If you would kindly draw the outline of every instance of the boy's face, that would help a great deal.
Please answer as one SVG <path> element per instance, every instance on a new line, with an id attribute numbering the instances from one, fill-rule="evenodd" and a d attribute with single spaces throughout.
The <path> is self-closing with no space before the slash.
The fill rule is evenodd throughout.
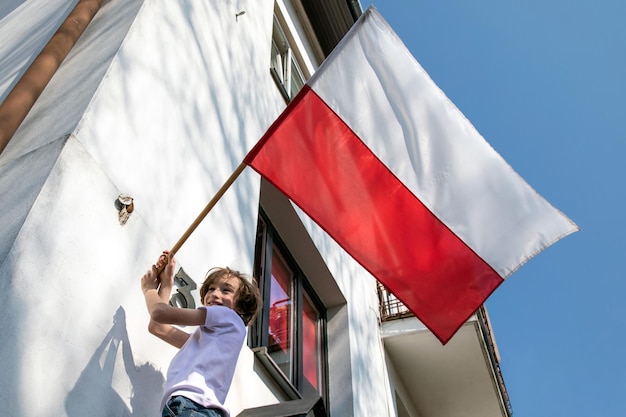
<path id="1" fill-rule="evenodd" d="M 209 286 L 208 290 L 203 299 L 203 304 L 207 306 L 220 305 L 234 309 L 236 300 L 239 293 L 240 283 L 238 278 L 231 276 L 224 276 L 216 280 Z"/>

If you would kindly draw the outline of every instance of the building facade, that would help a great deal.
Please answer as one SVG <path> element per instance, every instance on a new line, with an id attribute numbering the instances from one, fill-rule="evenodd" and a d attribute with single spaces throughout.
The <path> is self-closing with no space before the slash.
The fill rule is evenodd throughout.
<path id="1" fill-rule="evenodd" d="M 138 281 L 163 250 L 171 247 L 235 170 L 248 152 L 359 16 L 362 8 L 357 0 L 236 0 L 214 1 L 184 0 L 92 0 L 98 7 L 69 52 L 28 107 L 0 154 L 0 233 L 0 326 L 0 398 L 14 401 L 6 416 L 157 416 L 165 372 L 175 350 L 147 333 L 148 317 Z M 498 365 L 499 360 L 485 311 L 480 309 L 445 347 L 409 314 L 325 233 L 282 194 L 248 168 L 235 181 L 177 253 L 177 291 L 171 302 L 190 309 L 200 304 L 197 291 L 209 267 L 227 265 L 257 276 L 264 302 L 261 314 L 250 329 L 226 403 L 234 416 L 396 416 L 400 417 L 509 416 L 510 409 Z M 86 0 L 8 0 L 0 8 L 0 101 L 5 107 L 46 44 L 59 34 L 57 28 L 82 22 L 70 16 Z"/>

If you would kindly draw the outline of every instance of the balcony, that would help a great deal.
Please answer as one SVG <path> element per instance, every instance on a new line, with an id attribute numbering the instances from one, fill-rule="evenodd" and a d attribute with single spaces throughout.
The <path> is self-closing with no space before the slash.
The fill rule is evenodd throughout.
<path id="1" fill-rule="evenodd" d="M 395 388 L 398 417 L 449 417 L 462 415 L 488 417 L 512 417 L 510 403 L 499 365 L 500 360 L 486 310 L 482 305 L 444 347 L 435 337 L 408 309 L 380 284 L 378 288 L 382 332 L 385 349 L 388 355 Z"/>

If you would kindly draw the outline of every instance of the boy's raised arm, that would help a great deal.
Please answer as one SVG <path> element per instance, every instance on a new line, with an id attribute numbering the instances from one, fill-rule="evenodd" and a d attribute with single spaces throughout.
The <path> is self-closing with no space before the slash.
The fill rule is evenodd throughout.
<path id="1" fill-rule="evenodd" d="M 174 258 L 170 258 L 168 252 L 164 251 L 156 265 L 152 266 L 143 276 L 141 280 L 141 285 L 150 318 L 148 329 L 151 333 L 172 345 L 179 348 L 188 340 L 189 334 L 171 325 L 199 325 L 204 324 L 206 317 L 206 311 L 199 309 L 185 309 L 169 306 L 169 300 L 173 285 L 175 266 L 176 262 Z M 157 271 L 164 261 L 168 263 L 159 275 Z"/>

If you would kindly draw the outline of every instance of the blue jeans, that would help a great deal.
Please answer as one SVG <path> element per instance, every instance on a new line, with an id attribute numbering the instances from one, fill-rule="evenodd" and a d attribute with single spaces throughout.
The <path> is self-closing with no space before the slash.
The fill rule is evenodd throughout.
<path id="1" fill-rule="evenodd" d="M 168 400 L 162 411 L 162 417 L 224 417 L 222 410 L 213 408 L 208 409 L 182 396 L 175 396 Z"/>

